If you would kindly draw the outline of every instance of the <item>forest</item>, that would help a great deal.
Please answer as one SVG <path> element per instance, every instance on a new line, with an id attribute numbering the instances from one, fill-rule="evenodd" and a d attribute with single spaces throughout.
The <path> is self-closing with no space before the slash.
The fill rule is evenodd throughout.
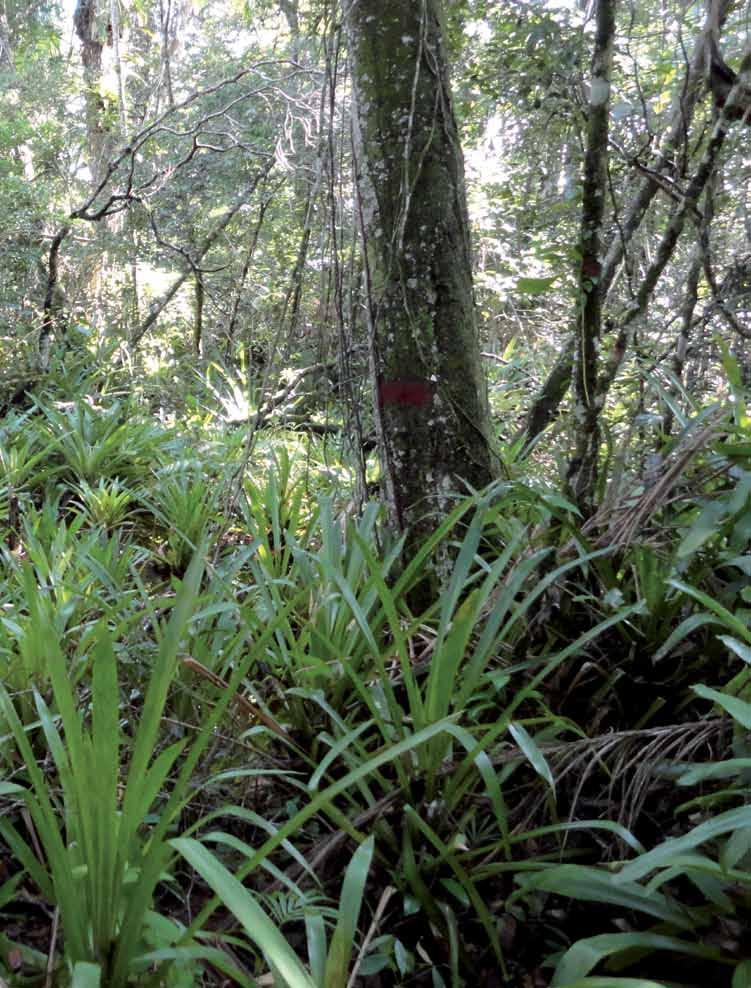
<path id="1" fill-rule="evenodd" d="M 0 0 L 0 988 L 751 988 L 751 2 L 737 0 Z"/>

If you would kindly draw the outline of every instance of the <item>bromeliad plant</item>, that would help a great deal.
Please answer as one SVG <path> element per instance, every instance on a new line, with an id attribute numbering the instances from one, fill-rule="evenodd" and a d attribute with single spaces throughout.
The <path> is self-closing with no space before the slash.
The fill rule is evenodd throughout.
<path id="1" fill-rule="evenodd" d="M 2 797 L 18 799 L 26 808 L 45 857 L 41 860 L 7 815 L 0 822 L 0 836 L 46 898 L 58 908 L 65 946 L 65 959 L 74 976 L 116 988 L 127 984 L 139 957 L 153 948 L 155 929 L 174 942 L 182 927 L 153 913 L 154 892 L 173 856 L 166 837 L 189 796 L 192 772 L 211 735 L 211 726 L 189 746 L 181 740 L 159 751 L 160 722 L 178 660 L 178 650 L 197 597 L 203 566 L 197 555 L 185 577 L 163 633 L 129 760 L 124 764 L 125 753 L 120 721 L 120 701 L 116 659 L 111 636 L 103 622 L 97 626 L 94 651 L 90 725 L 84 726 L 65 658 L 55 639 L 48 639 L 47 664 L 55 707 L 51 708 L 38 690 L 33 690 L 38 722 L 58 774 L 62 803 L 58 807 L 8 689 L 0 686 L 0 711 L 6 730 L 12 734 L 28 775 L 28 784 L 2 782 Z M 177 777 L 162 804 L 156 826 L 144 832 L 145 820 L 173 774 Z"/>
<path id="2" fill-rule="evenodd" d="M 268 653 L 278 676 L 297 684 L 286 693 L 291 711 L 300 703 L 297 737 L 315 732 L 310 706 L 315 703 L 326 725 L 310 740 L 320 762 L 308 785 L 317 787 L 327 773 L 367 762 L 375 744 L 390 746 L 449 718 L 453 725 L 413 752 L 409 760 L 396 761 L 391 775 L 376 773 L 347 794 L 355 812 L 374 813 L 385 792 L 401 817 L 400 826 L 378 813 L 377 834 L 399 863 L 395 870 L 403 877 L 402 891 L 416 899 L 434 926 L 451 939 L 457 923 L 456 900 L 474 910 L 500 963 L 502 953 L 497 931 L 476 876 L 478 858 L 484 862 L 484 879 L 491 880 L 511 867 L 517 844 L 493 757 L 509 741 L 552 791 L 553 777 L 537 739 L 550 740 L 574 727 L 554 717 L 540 701 L 539 686 L 558 666 L 581 651 L 599 634 L 635 614 L 636 608 L 618 610 L 565 649 L 534 663 L 511 664 L 513 649 L 537 601 L 553 583 L 598 554 L 573 558 L 538 579 L 546 550 L 529 551 L 527 529 L 517 526 L 493 562 L 484 562 L 479 548 L 517 493 L 501 488 L 461 503 L 398 577 L 390 575 L 400 552 L 397 544 L 379 558 L 372 547 L 377 508 L 373 506 L 343 534 L 324 500 L 306 549 L 292 545 L 293 570 L 284 580 L 263 579 L 259 566 L 255 607 L 265 615 L 278 614 L 299 580 L 308 587 L 308 609 L 294 608 L 287 621 L 279 620 Z M 415 618 L 408 609 L 409 590 L 422 578 L 432 556 L 452 541 L 453 569 L 438 604 Z M 472 825 L 471 807 L 480 798 L 490 807 L 488 837 L 469 848 L 464 831 Z M 351 721 L 348 711 L 366 709 L 369 719 Z M 567 828 L 553 826 L 544 831 L 548 837 Z M 416 659 L 415 640 L 421 640 L 421 657 Z"/>
<path id="3" fill-rule="evenodd" d="M 164 529 L 166 537 L 165 555 L 168 563 L 178 572 L 183 572 L 192 558 L 198 545 L 205 539 L 208 529 L 214 522 L 219 523 L 219 510 L 216 484 L 196 471 L 190 470 L 168 471 L 159 477 L 152 492 L 143 498 L 144 506 L 149 510 Z"/>
<path id="4" fill-rule="evenodd" d="M 46 430 L 51 442 L 55 443 L 54 462 L 59 465 L 59 474 L 75 483 L 96 484 L 102 478 L 141 478 L 159 459 L 171 438 L 168 432 L 148 421 L 134 409 L 130 409 L 117 402 L 102 408 L 93 407 L 82 398 L 63 408 L 43 404 L 39 406 L 46 420 Z"/>
<path id="5" fill-rule="evenodd" d="M 702 942 L 718 917 L 738 917 L 745 925 L 751 903 L 751 808 L 748 804 L 751 755 L 747 739 L 751 726 L 748 665 L 751 661 L 751 637 L 746 622 L 702 591 L 679 581 L 671 581 L 674 588 L 703 608 L 682 621 L 662 648 L 664 655 L 698 629 L 709 626 L 727 632 L 718 636 L 731 654 L 745 666 L 722 691 L 699 683 L 692 688 L 697 697 L 711 702 L 713 713 L 727 713 L 733 722 L 733 757 L 715 762 L 656 766 L 656 771 L 667 771 L 681 787 L 710 786 L 709 790 L 677 808 L 702 814 L 705 819 L 682 836 L 671 838 L 619 867 L 608 869 L 571 864 L 545 868 L 534 874 L 516 876 L 521 887 L 517 897 L 526 898 L 542 891 L 638 914 L 656 925 L 645 930 L 602 934 L 577 941 L 557 961 L 551 988 L 596 988 L 601 985 L 623 988 L 649 983 L 630 978 L 593 976 L 591 972 L 603 962 L 616 971 L 656 953 L 700 959 L 714 972 L 713 981 L 732 983 L 732 988 L 747 988 L 751 983 L 751 964 L 736 952 Z M 730 809 L 721 808 L 736 801 L 739 805 Z M 711 788 L 720 781 L 722 789 Z M 686 889 L 694 890 L 689 899 Z"/>
<path id="6" fill-rule="evenodd" d="M 227 689 L 222 691 L 193 742 L 179 741 L 160 749 L 161 721 L 175 675 L 182 641 L 196 612 L 203 566 L 200 552 L 190 565 L 172 607 L 171 618 L 161 632 L 158 652 L 128 755 L 121 728 L 119 671 L 111 634 L 103 621 L 93 628 L 91 707 L 82 714 L 66 657 L 55 639 L 47 639 L 47 666 L 53 706 L 33 688 L 37 724 L 25 725 L 7 688 L 0 686 L 0 716 L 19 753 L 29 782 L 3 780 L 0 793 L 6 802 L 18 801 L 25 807 L 44 856 L 40 859 L 9 813 L 0 820 L 0 837 L 48 902 L 59 910 L 64 956 L 73 983 L 120 988 L 158 965 L 160 969 L 205 960 L 242 984 L 246 979 L 223 952 L 207 945 L 201 920 L 190 931 L 154 910 L 156 886 L 168 875 L 176 850 L 185 855 L 246 926 L 248 915 L 259 916 L 222 865 L 188 837 L 171 843 L 174 826 L 194 791 L 193 778 L 199 760 L 248 670 L 253 652 L 242 655 L 251 619 L 226 648 L 233 670 Z M 268 863 L 269 855 L 315 815 L 325 813 L 360 841 L 364 839 L 336 806 L 336 801 L 386 765 L 403 759 L 452 726 L 444 721 L 370 754 L 355 769 L 325 788 L 318 786 L 326 767 L 306 790 L 309 799 L 300 811 L 251 855 L 240 876 Z M 353 904 L 360 899 L 373 849 L 369 842 L 356 853 L 347 878 L 334 937 L 327 954 L 325 933 L 315 913 L 308 916 L 311 973 L 316 985 L 345 985 L 357 914 Z M 272 969 L 283 970 L 292 954 L 268 921 L 251 929 Z M 38 762 L 30 734 L 37 729 L 57 771 L 60 802 Z M 259 634 L 255 646 L 263 652 L 275 633 L 273 622 Z M 155 823 L 154 804 L 161 797 Z"/>

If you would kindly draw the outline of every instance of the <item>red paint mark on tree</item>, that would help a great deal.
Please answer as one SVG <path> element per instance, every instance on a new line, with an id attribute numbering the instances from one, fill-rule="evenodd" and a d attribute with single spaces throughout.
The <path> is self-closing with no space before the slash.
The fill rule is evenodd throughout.
<path id="1" fill-rule="evenodd" d="M 583 259 L 582 270 L 585 277 L 594 278 L 599 277 L 602 269 L 601 264 L 597 258 L 588 256 Z"/>
<path id="2" fill-rule="evenodd" d="M 378 392 L 380 405 L 395 405 L 418 408 L 424 407 L 431 402 L 434 392 L 434 385 L 425 379 L 403 378 L 386 381 L 382 377 L 379 381 Z"/>

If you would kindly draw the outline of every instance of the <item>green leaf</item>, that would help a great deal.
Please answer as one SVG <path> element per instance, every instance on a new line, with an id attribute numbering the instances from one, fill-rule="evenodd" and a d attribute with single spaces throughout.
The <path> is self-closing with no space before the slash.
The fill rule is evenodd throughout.
<path id="1" fill-rule="evenodd" d="M 742 960 L 736 967 L 733 976 L 731 988 L 751 988 L 751 960 Z"/>
<path id="2" fill-rule="evenodd" d="M 315 983 L 303 967 L 292 949 L 276 926 L 259 905 L 249 891 L 199 842 L 191 838 L 179 838 L 169 842 L 201 876 L 242 925 L 249 937 L 263 953 L 267 960 L 279 973 L 289 988 L 316 988 Z"/>
<path id="3" fill-rule="evenodd" d="M 731 778 L 739 775 L 742 771 L 751 768 L 751 758 L 737 758 L 715 763 L 710 763 L 694 766 L 676 779 L 677 785 L 692 786 L 708 779 L 716 779 Z"/>
<path id="4" fill-rule="evenodd" d="M 715 625 L 720 623 L 716 617 L 705 612 L 699 612 L 688 617 L 673 631 L 659 649 L 653 654 L 653 661 L 656 662 L 668 655 L 674 647 L 700 627 Z"/>
<path id="5" fill-rule="evenodd" d="M 751 829 L 744 828 L 731 834 L 721 851 L 720 856 L 720 866 L 725 871 L 735 868 L 739 861 L 747 855 L 751 849 Z"/>
<path id="6" fill-rule="evenodd" d="M 349 970 L 349 965 L 357 931 L 357 926 L 365 887 L 374 849 L 374 839 L 371 835 L 355 852 L 345 872 L 336 924 L 329 951 L 326 967 L 325 984 L 326 988 L 346 988 Z"/>
<path id="7" fill-rule="evenodd" d="M 704 507 L 679 546 L 677 552 L 677 559 L 684 559 L 693 554 L 710 538 L 717 535 L 720 530 L 720 523 L 727 514 L 728 510 L 727 504 L 720 500 L 711 502 Z"/>
<path id="8" fill-rule="evenodd" d="M 14 783 L 0 782 L 0 796 L 6 796 L 23 794 L 27 792 L 23 787 Z"/>
<path id="9" fill-rule="evenodd" d="M 557 966 L 550 988 L 563 988 L 573 981 L 579 980 L 587 976 L 596 965 L 606 958 L 634 948 L 642 950 L 663 950 L 719 960 L 719 951 L 700 945 L 686 942 L 675 937 L 644 933 L 613 933 L 596 936 L 579 941 L 566 951 Z"/>
<path id="10" fill-rule="evenodd" d="M 726 833 L 751 826 L 751 806 L 744 806 L 720 814 L 700 824 L 682 837 L 669 839 L 654 849 L 628 863 L 614 878 L 616 884 L 624 884 L 636 881 L 658 868 L 670 866 L 676 857 Z"/>
<path id="11" fill-rule="evenodd" d="M 721 635 L 717 637 L 728 647 L 727 648 L 746 663 L 751 664 L 751 647 L 730 636 Z"/>
<path id="12" fill-rule="evenodd" d="M 520 723 L 509 723 L 509 731 L 537 774 L 550 786 L 551 790 L 555 790 L 555 782 L 550 768 L 542 752 L 534 740 Z"/>
<path id="13" fill-rule="evenodd" d="M 702 604 L 711 612 L 720 618 L 721 623 L 737 637 L 751 644 L 751 632 L 745 623 L 712 597 L 704 592 L 679 580 L 672 579 L 668 582 L 677 589 L 692 597 Z"/>
<path id="14" fill-rule="evenodd" d="M 323 917 L 318 910 L 305 909 L 305 924 L 309 963 L 314 980 L 318 986 L 324 984 L 327 950 L 327 942 L 325 925 Z"/>
<path id="15" fill-rule="evenodd" d="M 663 982 L 658 982 L 636 978 L 598 977 L 587 977 L 568 984 L 560 988 L 670 988 Z"/>
<path id="16" fill-rule="evenodd" d="M 715 690 L 703 684 L 697 684 L 691 688 L 697 695 L 705 699 L 711 700 L 732 716 L 734 720 L 747 730 L 751 730 L 751 704 L 736 697 Z"/>
<path id="17" fill-rule="evenodd" d="M 101 980 L 101 969 L 99 965 L 94 963 L 78 962 L 73 968 L 71 983 L 71 988 L 100 988 Z"/>
<path id="18" fill-rule="evenodd" d="M 529 876 L 517 876 L 521 889 L 514 897 L 539 889 L 582 901 L 603 903 L 627 909 L 632 909 L 687 930 L 692 930 L 694 924 L 685 910 L 664 896 L 655 892 L 650 893 L 632 880 L 641 876 L 641 872 L 634 876 L 626 875 L 628 867 L 617 876 L 596 868 L 578 865 L 559 865 Z"/>

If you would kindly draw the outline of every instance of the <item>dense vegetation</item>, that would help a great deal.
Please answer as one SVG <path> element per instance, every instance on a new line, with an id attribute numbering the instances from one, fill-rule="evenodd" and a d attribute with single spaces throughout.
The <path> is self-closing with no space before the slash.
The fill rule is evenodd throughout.
<path id="1" fill-rule="evenodd" d="M 371 7 L 317 0 L 0 2 L 0 718 L 0 986 L 158 986 L 507 986 L 511 988 L 751 988 L 751 419 L 749 400 L 749 12 L 746 3 L 600 3 L 382 0 L 393 35 L 372 29 Z M 415 113 L 395 117 L 400 77 Z M 462 318 L 459 355 L 444 311 Z M 418 17 L 414 38 L 399 18 Z M 459 137 L 467 170 L 465 210 Z"/>

